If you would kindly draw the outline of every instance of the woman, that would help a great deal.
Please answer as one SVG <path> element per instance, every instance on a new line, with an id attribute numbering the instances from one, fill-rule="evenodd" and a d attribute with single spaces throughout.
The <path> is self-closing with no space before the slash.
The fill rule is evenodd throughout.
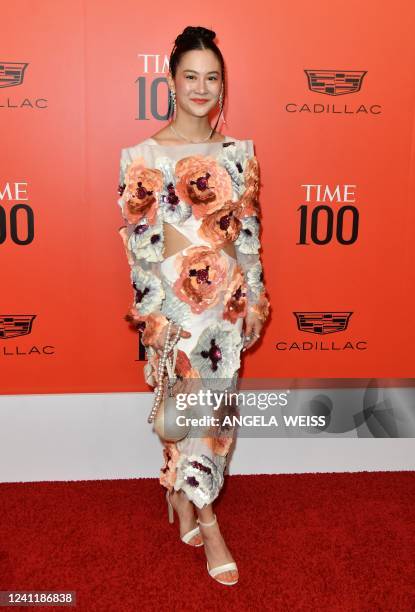
<path id="1" fill-rule="evenodd" d="M 168 117 L 174 116 L 167 126 L 137 145 L 122 150 L 118 202 L 127 225 L 120 229 L 131 271 L 135 299 L 126 320 L 134 321 L 143 332 L 142 337 L 148 360 L 145 369 L 147 383 L 157 383 L 157 367 L 164 345 L 169 321 L 173 321 L 172 332 L 180 331 L 175 372 L 181 383 L 204 379 L 236 381 L 240 365 L 240 353 L 256 344 L 269 311 L 259 251 L 260 208 L 257 198 L 259 185 L 258 168 L 252 141 L 224 137 L 216 132 L 225 97 L 225 73 L 223 56 L 214 42 L 215 32 L 201 27 L 187 27 L 177 38 L 170 57 L 168 80 L 170 93 Z M 222 536 L 212 506 L 222 487 L 226 459 L 232 440 L 232 430 L 216 426 L 204 436 L 188 436 L 176 443 L 165 443 L 164 451 L 165 464 L 161 471 L 160 481 L 167 489 L 166 495 L 171 522 L 174 509 L 179 516 L 181 540 L 193 546 L 204 546 L 209 574 L 219 582 L 230 585 L 238 581 L 237 566 Z M 214 128 L 210 125 L 208 115 L 219 104 L 220 112 Z M 221 416 L 232 410 L 221 407 Z"/>

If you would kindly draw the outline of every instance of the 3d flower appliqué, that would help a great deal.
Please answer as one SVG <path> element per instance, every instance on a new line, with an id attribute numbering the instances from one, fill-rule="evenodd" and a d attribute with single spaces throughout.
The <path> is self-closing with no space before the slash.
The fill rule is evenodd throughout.
<path id="1" fill-rule="evenodd" d="M 242 347 L 242 339 L 238 330 L 229 321 L 221 321 L 209 325 L 200 335 L 197 343 L 190 355 L 190 360 L 193 366 L 199 371 L 201 378 L 207 381 L 207 386 L 209 386 L 214 378 L 215 388 L 225 388 L 229 385 L 229 381 L 240 366 L 240 351 Z"/>
<path id="2" fill-rule="evenodd" d="M 175 168 L 175 174 L 177 178 L 176 191 L 180 198 L 192 206 L 194 216 L 198 219 L 202 218 L 222 207 L 226 200 L 232 200 L 232 185 L 230 177 L 227 171 L 223 167 L 219 165 L 215 158 L 208 156 L 196 155 L 185 157 L 177 162 Z"/>
<path id="3" fill-rule="evenodd" d="M 181 224 L 192 215 L 192 207 L 186 202 L 180 199 L 176 191 L 176 182 L 174 174 L 174 163 L 169 157 L 158 157 L 154 166 L 162 172 L 164 179 L 164 184 L 159 196 L 159 204 L 163 219 L 167 222 L 173 224 Z"/>
<path id="4" fill-rule="evenodd" d="M 260 246 L 259 233 L 259 222 L 258 218 L 255 214 L 254 216 L 249 216 L 241 218 L 242 226 L 239 234 L 235 242 L 241 252 L 245 254 L 258 254 Z"/>
<path id="5" fill-rule="evenodd" d="M 222 208 L 209 215 L 204 218 L 198 230 L 199 236 L 211 244 L 215 248 L 220 248 L 229 241 L 234 241 L 238 236 L 242 226 L 241 222 L 235 213 L 235 203 L 231 201 L 227 201 Z"/>
<path id="6" fill-rule="evenodd" d="M 169 282 L 165 279 L 163 286 L 165 294 L 165 298 L 162 304 L 161 310 L 165 316 L 173 321 L 176 325 L 180 325 L 186 329 L 187 329 L 191 326 L 192 316 L 192 312 L 189 304 L 179 299 L 174 293 Z"/>
<path id="7" fill-rule="evenodd" d="M 131 267 L 135 262 L 135 260 L 132 252 L 130 248 L 128 243 L 129 243 L 128 229 L 125 225 L 118 230 L 121 238 L 123 242 L 128 263 Z"/>
<path id="8" fill-rule="evenodd" d="M 158 193 L 161 189 L 163 185 L 163 176 L 160 170 L 147 167 L 143 158 L 139 157 L 132 161 L 129 165 L 125 173 L 124 184 L 121 197 L 122 203 L 123 216 L 130 223 L 137 224 L 145 215 L 150 224 L 154 224 L 158 205 Z"/>
<path id="9" fill-rule="evenodd" d="M 247 162 L 247 155 L 245 147 L 240 143 L 232 143 L 231 145 L 223 148 L 220 154 L 217 158 L 218 163 L 226 169 L 231 179 L 233 188 L 238 198 L 244 188 L 245 182 L 244 169 Z"/>
<path id="10" fill-rule="evenodd" d="M 260 293 L 264 290 L 263 273 L 263 269 L 261 261 L 257 261 L 252 267 L 247 270 L 247 282 L 250 292 L 256 301 L 259 297 Z"/>
<path id="11" fill-rule="evenodd" d="M 199 373 L 193 368 L 189 359 L 186 353 L 178 348 L 176 360 L 176 366 L 175 370 L 177 375 L 185 379 L 191 379 L 192 381 L 195 379 L 200 378 Z"/>
<path id="12" fill-rule="evenodd" d="M 192 312 L 197 314 L 216 304 L 219 299 L 220 292 L 224 290 L 226 286 L 229 266 L 227 259 L 217 251 L 206 246 L 194 246 L 187 249 L 185 253 L 180 253 L 176 256 L 175 265 L 179 275 L 173 286 L 173 291 L 178 298 L 190 305 Z"/>
<path id="13" fill-rule="evenodd" d="M 159 310 L 160 307 L 165 295 L 161 280 L 155 275 L 150 272 L 144 270 L 138 266 L 134 266 L 131 270 L 131 280 L 135 293 L 134 303 L 140 315 L 145 315 L 150 313 L 155 310 Z"/>
<path id="14" fill-rule="evenodd" d="M 175 483 L 177 474 L 176 467 L 180 457 L 180 454 L 175 444 L 166 442 L 163 450 L 164 464 L 160 471 L 160 483 L 171 491 Z"/>
<path id="15" fill-rule="evenodd" d="M 155 225 L 150 225 L 146 217 L 137 224 L 135 226 L 128 241 L 128 247 L 134 254 L 137 259 L 143 259 L 149 262 L 160 262 L 163 260 L 164 240 L 163 223 L 157 218 Z"/>
<path id="16" fill-rule="evenodd" d="M 237 145 L 224 148 L 221 154 L 218 158 L 218 162 L 226 169 L 231 179 L 234 192 L 237 200 L 236 209 L 236 213 L 239 218 L 261 214 L 258 199 L 260 181 L 258 160 L 255 155 L 249 155 L 245 146 L 239 144 Z"/>
<path id="17" fill-rule="evenodd" d="M 243 181 L 243 185 L 237 205 L 237 214 L 240 218 L 253 216 L 255 215 L 259 217 L 260 213 L 260 208 L 258 200 L 259 188 L 259 167 L 257 159 L 254 155 L 253 157 L 248 158 L 244 166 Z"/>
<path id="18" fill-rule="evenodd" d="M 150 313 L 146 318 L 145 328 L 142 337 L 142 341 L 144 345 L 153 348 L 153 346 L 158 340 L 163 331 L 164 327 L 168 324 L 168 320 L 161 313 L 155 312 L 157 313 Z"/>
<path id="19" fill-rule="evenodd" d="M 256 156 L 252 156 L 247 159 L 244 169 L 244 181 L 245 191 L 250 190 L 251 197 L 257 198 L 259 190 L 260 183 L 259 170 L 259 164 Z"/>
<path id="20" fill-rule="evenodd" d="M 215 464 L 209 457 L 203 454 L 199 455 L 189 455 L 181 454 L 176 465 L 176 478 L 174 486 L 175 490 L 183 489 L 187 496 L 196 506 L 200 508 L 214 500 L 217 496 L 223 484 L 223 476 L 224 458 L 219 457 Z M 221 465 L 220 459 L 223 459 L 223 465 Z"/>
<path id="21" fill-rule="evenodd" d="M 246 316 L 247 310 L 247 283 L 243 271 L 239 266 L 235 266 L 233 272 L 229 285 L 224 296 L 224 304 L 225 306 L 223 314 L 223 319 L 228 320 L 234 324 L 238 318 L 242 318 Z"/>

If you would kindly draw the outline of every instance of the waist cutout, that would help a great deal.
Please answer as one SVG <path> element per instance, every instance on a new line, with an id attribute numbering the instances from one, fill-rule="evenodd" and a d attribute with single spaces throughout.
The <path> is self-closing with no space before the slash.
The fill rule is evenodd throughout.
<path id="1" fill-rule="evenodd" d="M 191 245 L 195 244 L 179 231 L 170 223 L 163 223 L 164 241 L 164 257 L 167 258 Z M 234 244 L 232 241 L 228 241 L 221 249 L 231 257 L 236 260 L 236 253 Z"/>

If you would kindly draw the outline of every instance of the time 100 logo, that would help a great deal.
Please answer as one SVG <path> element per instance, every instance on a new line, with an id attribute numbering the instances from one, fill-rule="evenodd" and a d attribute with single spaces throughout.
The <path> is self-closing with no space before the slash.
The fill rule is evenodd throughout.
<path id="1" fill-rule="evenodd" d="M 138 102 L 137 100 L 138 107 L 137 120 L 145 120 L 154 119 L 162 121 L 167 120 L 168 90 L 168 82 L 166 77 L 157 77 L 149 79 L 147 76 L 141 76 L 137 78 Z M 158 109 L 158 104 L 159 100 L 166 101 L 166 110 L 165 114 L 160 113 Z"/>
<path id="2" fill-rule="evenodd" d="M 356 201 L 353 189 L 357 185 L 337 185 L 333 191 L 328 185 L 305 184 L 300 186 L 305 188 L 307 204 L 303 204 L 298 207 L 300 217 L 299 222 L 299 240 L 297 244 L 306 245 L 312 243 L 319 245 L 325 245 L 335 240 L 342 245 L 354 244 L 358 238 L 359 224 L 359 212 L 356 206 L 350 203 Z M 337 209 L 333 209 L 332 203 L 341 204 Z M 330 205 L 325 203 L 330 201 Z"/>
<path id="3" fill-rule="evenodd" d="M 34 213 L 32 208 L 29 204 L 20 202 L 19 201 L 28 199 L 27 194 L 27 183 L 12 183 L 8 182 L 1 186 L 0 193 L 0 202 L 15 202 L 8 210 L 0 203 L 0 245 L 4 243 L 8 237 L 14 244 L 23 245 L 30 244 L 34 238 Z"/>

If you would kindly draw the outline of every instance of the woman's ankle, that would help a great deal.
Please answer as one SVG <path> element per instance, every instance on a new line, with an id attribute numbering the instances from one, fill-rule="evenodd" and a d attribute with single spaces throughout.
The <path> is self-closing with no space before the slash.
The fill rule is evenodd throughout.
<path id="1" fill-rule="evenodd" d="M 199 521 L 198 523 L 200 530 L 204 539 L 210 540 L 214 540 L 222 537 L 221 531 L 220 530 L 219 525 L 216 520 L 215 522 L 212 526 L 206 527 L 204 527 Z"/>
<path id="2" fill-rule="evenodd" d="M 192 503 L 187 496 L 180 491 L 176 491 L 174 496 L 171 495 L 171 502 L 176 511 L 186 514 L 192 514 L 194 517 L 194 507 Z"/>
<path id="3" fill-rule="evenodd" d="M 212 517 L 207 520 L 203 520 L 203 522 L 199 516 L 198 521 L 199 525 L 203 527 L 203 528 L 207 528 L 212 527 L 217 524 L 217 518 L 215 514 L 212 514 Z"/>

